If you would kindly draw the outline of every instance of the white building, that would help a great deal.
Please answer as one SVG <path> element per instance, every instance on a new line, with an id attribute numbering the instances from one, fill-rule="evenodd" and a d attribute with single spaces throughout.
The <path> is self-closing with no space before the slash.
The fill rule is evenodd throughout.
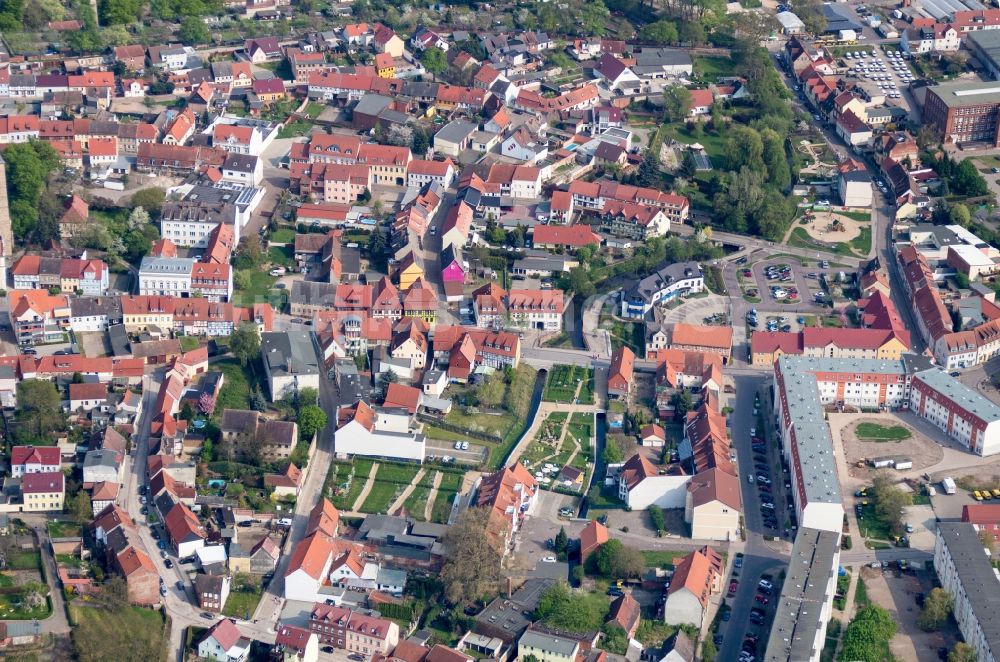
<path id="1" fill-rule="evenodd" d="M 295 546 L 285 574 L 284 589 L 284 599 L 311 603 L 321 602 L 320 589 L 324 582 L 328 580 L 334 557 L 332 544 L 322 533 L 314 533 Z"/>
<path id="2" fill-rule="evenodd" d="M 334 433 L 334 452 L 341 457 L 349 457 L 355 455 L 394 458 L 423 462 L 425 455 L 425 437 L 417 431 L 415 425 L 407 412 L 400 409 L 373 409 L 362 400 L 351 408 L 341 409 L 341 416 L 347 419 Z"/>
<path id="3" fill-rule="evenodd" d="M 621 299 L 621 316 L 630 319 L 643 319 L 655 305 L 671 301 L 678 296 L 697 293 L 704 291 L 704 278 L 702 269 L 697 262 L 686 262 L 665 265 L 644 278 L 623 293 Z"/>
<path id="4" fill-rule="evenodd" d="M 1000 658 L 1000 628 L 994 607 L 1000 583 L 988 552 L 984 547 L 974 526 L 968 522 L 952 522 L 940 521 L 936 535 L 934 554 L 934 567 L 943 589 L 951 594 L 953 601 L 952 612 L 965 641 L 974 649 L 976 660 L 994 662 Z"/>
<path id="5" fill-rule="evenodd" d="M 685 508 L 686 494 L 691 475 L 671 474 L 660 475 L 657 469 L 642 454 L 635 454 L 621 468 L 618 475 L 619 497 L 633 510 L 643 510 L 655 505 L 664 509 Z"/>
<path id="6" fill-rule="evenodd" d="M 840 550 L 840 533 L 801 528 L 796 536 L 772 627 L 766 649 L 769 659 L 793 660 L 797 662 L 818 662 L 825 643 L 826 630 L 832 611 L 838 573 Z"/>
<path id="7" fill-rule="evenodd" d="M 320 369 L 315 342 L 311 332 L 303 330 L 292 330 L 283 332 L 273 332 L 263 333 L 261 339 L 261 355 L 268 381 L 271 400 L 275 401 L 292 394 L 297 390 L 305 388 L 319 389 Z"/>
<path id="8" fill-rule="evenodd" d="M 234 622 L 229 619 L 222 619 L 212 627 L 198 645 L 198 656 L 203 659 L 219 662 L 243 662 L 248 658 L 251 645 L 251 640 L 241 635 Z"/>
<path id="9" fill-rule="evenodd" d="M 155 257 L 146 255 L 141 262 L 139 272 L 139 294 L 180 297 L 189 295 L 191 288 L 191 273 L 195 260 L 191 258 L 181 258 Z"/>
<path id="10" fill-rule="evenodd" d="M 971 452 L 981 456 L 993 455 L 1000 452 L 1000 407 L 974 390 L 969 388 L 940 369 L 934 368 L 914 374 L 910 393 L 910 409 L 920 417 L 930 422 L 967 448 Z"/>
<path id="11" fill-rule="evenodd" d="M 664 607 L 664 619 L 666 623 L 676 625 L 691 624 L 700 629 L 712 593 L 720 591 L 725 564 L 721 556 L 710 547 L 706 546 L 687 555 L 676 565 L 674 574 L 667 591 L 666 601 Z"/>

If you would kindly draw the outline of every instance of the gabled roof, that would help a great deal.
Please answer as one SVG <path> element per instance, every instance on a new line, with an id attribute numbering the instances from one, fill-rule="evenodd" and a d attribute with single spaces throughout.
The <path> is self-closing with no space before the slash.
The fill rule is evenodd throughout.
<path id="1" fill-rule="evenodd" d="M 640 453 L 636 453 L 624 463 L 619 474 L 620 480 L 624 481 L 628 490 L 632 490 L 644 479 L 658 475 L 656 467 Z"/>
<path id="2" fill-rule="evenodd" d="M 300 570 L 319 582 L 323 579 L 322 574 L 327 563 L 331 560 L 333 553 L 333 546 L 326 536 L 314 533 L 296 545 L 285 574 L 286 577 Z"/>
<path id="3" fill-rule="evenodd" d="M 710 547 L 706 546 L 685 556 L 676 566 L 670 586 L 667 590 L 668 596 L 683 589 L 690 591 L 701 603 L 703 609 L 707 606 L 711 591 L 712 584 L 716 576 L 720 574 L 723 564 L 721 557 Z"/>
<path id="4" fill-rule="evenodd" d="M 314 507 L 310 513 L 309 519 L 305 531 L 305 535 L 311 535 L 317 532 L 330 537 L 336 537 L 339 524 L 339 512 L 327 498 L 323 497 Z"/>
<path id="5" fill-rule="evenodd" d="M 58 466 L 61 460 L 59 448 L 55 446 L 38 446 L 29 445 L 25 446 L 16 446 L 11 449 L 11 465 L 39 464 L 47 466 Z"/>
<path id="6" fill-rule="evenodd" d="M 217 642 L 223 651 L 228 651 L 235 647 L 240 641 L 242 637 L 233 620 L 229 619 L 222 619 L 211 628 L 209 629 L 202 641 L 211 637 Z"/>
<path id="7" fill-rule="evenodd" d="M 697 507 L 714 501 L 718 501 L 735 510 L 742 511 L 741 489 L 739 479 L 734 475 L 719 468 L 713 468 L 700 472 L 694 476 L 688 486 L 688 490 L 692 496 L 693 506 Z"/>
<path id="8" fill-rule="evenodd" d="M 632 597 L 630 593 L 625 593 L 612 602 L 608 616 L 608 620 L 617 624 L 627 633 L 631 634 L 638 625 L 641 614 L 641 609 L 639 603 Z"/>

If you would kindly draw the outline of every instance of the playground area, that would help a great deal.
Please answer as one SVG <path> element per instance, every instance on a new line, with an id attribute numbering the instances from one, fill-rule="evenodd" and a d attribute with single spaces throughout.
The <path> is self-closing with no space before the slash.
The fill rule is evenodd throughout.
<path id="1" fill-rule="evenodd" d="M 805 229 L 809 236 L 815 240 L 829 243 L 848 242 L 860 236 L 863 228 L 870 225 L 870 221 L 860 221 L 835 212 L 813 212 L 807 212 L 803 218 L 806 222 L 798 227 Z"/>

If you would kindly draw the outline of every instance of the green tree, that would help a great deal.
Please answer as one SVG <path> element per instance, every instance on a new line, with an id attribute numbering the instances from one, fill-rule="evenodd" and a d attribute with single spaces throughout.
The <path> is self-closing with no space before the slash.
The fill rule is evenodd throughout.
<path id="1" fill-rule="evenodd" d="M 165 200 L 165 190 L 157 187 L 150 187 L 136 191 L 130 198 L 129 203 L 132 208 L 143 207 L 151 216 L 158 217 L 163 204 Z"/>
<path id="2" fill-rule="evenodd" d="M 328 420 L 327 414 L 318 405 L 310 404 L 301 408 L 298 415 L 297 421 L 300 433 L 300 438 L 305 441 L 311 440 L 316 433 L 321 431 L 326 427 Z"/>
<path id="3" fill-rule="evenodd" d="M 39 202 L 50 173 L 60 166 L 59 156 L 51 146 L 44 142 L 33 140 L 26 143 L 10 144 L 4 152 L 4 159 L 6 163 L 7 190 L 12 227 L 15 238 L 26 242 L 35 231 L 39 220 Z"/>
<path id="4" fill-rule="evenodd" d="M 651 42 L 658 45 L 667 45 L 677 43 L 679 39 L 677 26 L 672 22 L 665 20 L 661 20 L 646 24 L 639 33 L 641 41 Z"/>
<path id="5" fill-rule="evenodd" d="M 683 420 L 686 416 L 693 406 L 692 394 L 687 389 L 675 392 L 671 398 L 671 403 L 674 409 L 674 415 L 676 419 Z"/>
<path id="6" fill-rule="evenodd" d="M 81 526 L 90 522 L 93 516 L 90 498 L 85 491 L 80 490 L 71 498 L 68 505 L 68 509 L 75 523 Z"/>
<path id="7" fill-rule="evenodd" d="M 561 555 L 567 551 L 568 543 L 568 536 L 564 527 L 560 527 L 559 531 L 555 537 L 554 542 L 554 551 Z"/>
<path id="8" fill-rule="evenodd" d="M 385 236 L 378 228 L 375 228 L 369 236 L 367 246 L 370 255 L 373 257 L 379 256 L 385 249 L 387 244 Z"/>
<path id="9" fill-rule="evenodd" d="M 448 65 L 447 59 L 444 51 L 437 47 L 432 46 L 425 49 L 421 57 L 421 62 L 426 70 L 433 74 L 438 74 L 444 71 Z"/>
<path id="10" fill-rule="evenodd" d="M 639 186 L 655 188 L 661 181 L 662 174 L 660 167 L 659 155 L 648 149 L 644 154 L 637 173 L 636 182 Z"/>
<path id="11" fill-rule="evenodd" d="M 727 132 L 727 137 L 724 149 L 726 169 L 733 171 L 739 171 L 743 166 L 754 172 L 764 173 L 765 169 L 763 154 L 764 147 L 761 135 L 753 128 L 740 125 L 733 125 Z"/>
<path id="12" fill-rule="evenodd" d="M 613 621 L 610 621 L 602 627 L 603 636 L 601 642 L 601 648 L 610 653 L 624 656 L 628 649 L 628 636 L 622 627 Z"/>
<path id="13" fill-rule="evenodd" d="M 469 508 L 463 512 L 446 533 L 443 539 L 444 546 L 448 550 L 440 575 L 445 597 L 452 604 L 476 600 L 495 593 L 500 580 L 501 552 L 506 532 L 490 521 L 491 508 Z"/>
<path id="14" fill-rule="evenodd" d="M 481 405 L 492 408 L 497 407 L 502 403 L 506 388 L 504 376 L 502 371 L 496 370 L 478 384 L 476 388 L 476 397 Z"/>
<path id="15" fill-rule="evenodd" d="M 886 610 L 871 604 L 861 609 L 845 630 L 842 639 L 842 646 L 839 658 L 841 662 L 863 661 L 868 662 L 882 662 L 893 657 L 889 650 L 888 642 L 896 632 L 897 624 Z"/>
<path id="16" fill-rule="evenodd" d="M 694 21 L 687 21 L 681 24 L 679 31 L 679 41 L 690 45 L 699 46 L 705 43 L 706 37 L 705 29 L 700 22 Z"/>
<path id="17" fill-rule="evenodd" d="M 971 222 L 971 214 L 969 209 L 966 205 L 959 203 L 952 205 L 949 209 L 949 219 L 950 223 L 962 226 L 964 228 L 968 228 Z"/>
<path id="18" fill-rule="evenodd" d="M 612 579 L 627 579 L 641 576 L 645 566 L 644 559 L 639 551 L 625 546 L 620 540 L 612 539 L 600 547 L 594 556 L 597 571 L 603 576 Z"/>
<path id="19" fill-rule="evenodd" d="M 949 653 L 947 662 L 976 662 L 977 658 L 975 650 L 968 644 L 964 642 L 958 642 Z"/>
<path id="20" fill-rule="evenodd" d="M 201 18 L 193 16 L 188 16 L 183 21 L 178 31 L 178 37 L 182 43 L 194 45 L 205 44 L 211 41 L 211 34 L 205 23 Z"/>
<path id="21" fill-rule="evenodd" d="M 791 185 L 791 174 L 785 149 L 784 138 L 771 128 L 765 128 L 760 131 L 760 135 L 763 147 L 762 157 L 767 170 L 769 183 L 776 188 L 783 191 Z"/>
<path id="22" fill-rule="evenodd" d="M 142 5 L 141 0 L 101 0 L 98 5 L 101 22 L 107 25 L 127 25 L 133 23 L 138 19 Z"/>
<path id="23" fill-rule="evenodd" d="M 710 638 L 706 637 L 702 646 L 702 662 L 716 662 L 718 653 L 714 641 Z"/>
<path id="24" fill-rule="evenodd" d="M 426 132 L 421 126 L 416 126 L 412 132 L 411 145 L 411 151 L 417 156 L 421 158 L 425 156 L 429 146 L 429 140 Z"/>
<path id="25" fill-rule="evenodd" d="M 260 337 L 257 327 L 253 323 L 247 322 L 243 322 L 234 330 L 230 336 L 230 350 L 244 367 L 253 361 L 258 357 L 260 349 Z"/>
<path id="26" fill-rule="evenodd" d="M 893 479 L 887 472 L 882 471 L 876 474 L 873 480 L 873 489 L 875 510 L 878 517 L 889 524 L 892 531 L 895 535 L 901 535 L 905 530 L 905 525 L 902 518 L 903 509 L 912 504 L 912 497 L 894 484 Z"/>
<path id="27" fill-rule="evenodd" d="M 666 530 L 665 517 L 663 511 L 659 506 L 652 505 L 648 508 L 648 512 L 652 526 L 658 533 Z"/>
<path id="28" fill-rule="evenodd" d="M 60 406 L 60 396 L 54 384 L 47 380 L 28 379 L 18 382 L 16 387 L 17 401 L 17 407 L 16 416 L 19 423 L 18 428 L 18 434 L 23 429 L 35 438 L 40 440 L 46 437 L 51 432 L 64 429 L 65 425 L 65 417 Z"/>
<path id="29" fill-rule="evenodd" d="M 263 263 L 264 257 L 264 251 L 257 233 L 249 233 L 240 240 L 239 246 L 234 257 L 234 265 L 238 269 L 254 269 L 258 267 Z"/>
<path id="30" fill-rule="evenodd" d="M 535 616 L 547 626 L 575 633 L 594 631 L 601 629 L 608 611 L 609 605 L 604 595 L 571 590 L 565 582 L 558 582 L 547 589 L 540 598 Z"/>
<path id="31" fill-rule="evenodd" d="M 952 179 L 952 188 L 957 193 L 971 197 L 984 196 L 988 194 L 989 190 L 985 180 L 979 172 L 972 160 L 966 159 L 960 162 L 955 169 L 954 175 Z"/>
<path id="32" fill-rule="evenodd" d="M 952 612 L 953 600 L 950 593 L 941 588 L 933 588 L 926 597 L 923 608 L 917 620 L 918 627 L 927 632 L 938 631 L 947 621 Z"/>
<path id="33" fill-rule="evenodd" d="M 663 90 L 663 119 L 665 123 L 676 123 L 684 121 L 691 109 L 691 93 L 687 88 L 681 85 L 673 85 Z"/>
<path id="34" fill-rule="evenodd" d="M 602 0 L 590 0 L 581 5 L 576 13 L 575 17 L 581 33 L 586 36 L 602 35 L 610 15 L 609 11 Z"/>

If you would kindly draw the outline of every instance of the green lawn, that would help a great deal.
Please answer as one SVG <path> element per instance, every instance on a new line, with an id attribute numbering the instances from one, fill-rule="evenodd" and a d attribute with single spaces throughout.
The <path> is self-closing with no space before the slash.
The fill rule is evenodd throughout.
<path id="1" fill-rule="evenodd" d="M 455 407 L 446 416 L 444 420 L 448 423 L 473 431 L 485 433 L 502 439 L 513 426 L 515 422 L 512 414 L 505 412 L 495 414 L 482 412 L 474 414 L 467 414 L 459 408 Z"/>
<path id="2" fill-rule="evenodd" d="M 397 495 L 397 492 L 402 490 L 402 486 L 392 483 L 376 480 L 364 501 L 360 509 L 362 512 L 371 513 L 386 513 L 389 507 Z"/>
<path id="3" fill-rule="evenodd" d="M 851 240 L 850 244 L 853 250 L 858 254 L 866 257 L 871 248 L 872 238 L 872 231 L 870 226 L 861 228 L 861 232 L 859 236 Z"/>
<path id="4" fill-rule="evenodd" d="M 430 492 L 430 488 L 422 486 L 414 487 L 414 489 L 404 502 L 404 507 L 411 517 L 418 521 L 424 521 L 424 514 L 426 505 Z"/>
<path id="5" fill-rule="evenodd" d="M 583 449 L 586 449 L 589 442 L 593 435 L 593 420 L 592 415 L 586 413 L 578 412 L 573 414 L 567 429 L 567 433 L 572 435 L 580 444 Z"/>
<path id="6" fill-rule="evenodd" d="M 241 591 L 234 590 L 230 592 L 223 609 L 223 614 L 242 619 L 248 614 L 252 617 L 261 598 L 262 594 L 262 590 L 259 585 L 252 590 L 246 590 L 249 586 L 244 586 Z"/>
<path id="7" fill-rule="evenodd" d="M 292 245 L 284 246 L 271 246 L 268 250 L 268 259 L 272 266 L 279 267 L 284 267 L 287 269 L 294 269 L 296 265 L 294 257 L 294 249 Z"/>
<path id="8" fill-rule="evenodd" d="M 312 128 L 312 124 L 305 121 L 295 121 L 287 124 L 280 129 L 278 134 L 278 138 L 292 138 L 307 135 Z"/>
<path id="9" fill-rule="evenodd" d="M 253 373 L 249 367 L 241 366 L 238 360 L 230 358 L 219 361 L 213 364 L 213 369 L 223 372 L 225 376 L 223 385 L 220 391 L 215 410 L 219 416 L 226 409 L 250 409 L 250 403 L 249 399 L 251 386 L 255 381 Z"/>
<path id="10" fill-rule="evenodd" d="M 282 227 L 276 230 L 270 234 L 269 241 L 273 243 L 286 244 L 294 244 L 296 233 L 294 229 Z"/>
<path id="11" fill-rule="evenodd" d="M 709 131 L 702 131 L 701 135 L 689 133 L 683 125 L 663 125 L 662 135 L 688 145 L 696 143 L 701 144 L 715 166 L 723 163 L 725 150 L 725 137 Z"/>
<path id="12" fill-rule="evenodd" d="M 81 527 L 72 522 L 61 520 L 50 520 L 47 524 L 49 536 L 54 538 L 77 537 L 81 535 Z"/>
<path id="13" fill-rule="evenodd" d="M 683 552 L 667 551 L 661 551 L 643 550 L 641 553 L 645 562 L 648 567 L 672 568 L 675 564 L 675 560 L 678 560 L 684 556 Z"/>
<path id="14" fill-rule="evenodd" d="M 407 485 L 411 483 L 413 479 L 419 471 L 419 466 L 410 464 L 400 464 L 385 462 L 380 462 L 376 477 L 376 481 L 396 483 Z"/>
<path id="15" fill-rule="evenodd" d="M 13 580 L 9 574 L 0 573 L 0 588 L 8 588 L 13 586 Z"/>
<path id="16" fill-rule="evenodd" d="M 148 633 L 164 627 L 164 620 L 161 612 L 138 607 L 120 605 L 114 612 L 94 607 L 72 605 L 68 606 L 70 624 L 75 625 L 85 622 L 99 626 L 110 631 L 117 630 L 129 632 L 141 632 Z"/>
<path id="17" fill-rule="evenodd" d="M 871 503 L 866 506 L 862 506 L 863 519 L 858 521 L 859 528 L 864 537 L 879 540 L 892 540 L 892 535 L 889 523 L 877 517 L 874 506 Z"/>
<path id="18" fill-rule="evenodd" d="M 325 104 L 317 102 L 309 102 L 306 107 L 304 112 L 309 118 L 314 119 L 320 115 L 326 107 Z"/>
<path id="19" fill-rule="evenodd" d="M 179 340 L 180 342 L 182 351 L 189 352 L 198 349 L 200 346 L 200 342 L 198 338 L 194 336 L 180 336 Z"/>
<path id="20" fill-rule="evenodd" d="M 451 506 L 457 492 L 449 491 L 443 491 L 439 489 L 433 508 L 431 522 L 446 524 L 451 511 Z"/>
<path id="21" fill-rule="evenodd" d="M 468 441 L 468 435 L 454 432 L 437 427 L 429 424 L 425 424 L 423 430 L 424 435 L 429 438 L 447 441 Z"/>
<path id="22" fill-rule="evenodd" d="M 891 426 L 884 426 L 876 423 L 868 422 L 862 422 L 857 425 L 856 430 L 857 436 L 861 439 L 879 441 L 901 441 L 910 438 L 911 434 L 905 427 L 897 425 Z"/>
<path id="23" fill-rule="evenodd" d="M 354 478 L 351 482 L 349 489 L 343 494 L 336 494 L 336 490 L 340 488 L 347 480 L 352 468 L 352 463 L 332 463 L 326 481 L 327 489 L 334 493 L 333 502 L 338 509 L 345 510 L 350 510 L 357 499 L 366 483 L 374 461 L 368 458 L 355 458 L 353 464 Z"/>
<path id="24" fill-rule="evenodd" d="M 713 82 L 720 77 L 735 76 L 736 63 L 733 58 L 721 56 L 693 56 L 694 71 L 700 76 Z"/>
<path id="25" fill-rule="evenodd" d="M 543 401 L 554 402 L 570 402 L 575 395 L 578 383 L 583 380 L 584 384 L 580 392 L 580 403 L 588 404 L 593 402 L 593 368 L 570 365 L 556 365 L 549 371 L 542 397 Z"/>
<path id="26" fill-rule="evenodd" d="M 39 569 L 41 565 L 40 552 L 19 552 L 8 555 L 7 564 L 8 568 L 15 570 L 28 570 Z"/>
<path id="27" fill-rule="evenodd" d="M 83 565 L 84 561 L 77 556 L 70 554 L 57 554 L 56 559 L 57 563 L 65 566 L 78 568 Z"/>
<path id="28" fill-rule="evenodd" d="M 235 289 L 233 297 L 234 302 L 238 305 L 249 305 L 256 302 L 263 302 L 274 296 L 270 292 L 277 279 L 277 278 L 270 276 L 266 270 L 241 270 L 236 273 L 242 273 L 244 272 L 249 274 L 249 285 L 244 289 Z"/>
<path id="29" fill-rule="evenodd" d="M 47 618 L 51 612 L 50 602 L 47 598 L 43 605 L 39 607 L 31 609 L 28 608 L 22 603 L 26 592 L 22 591 L 12 593 L 0 594 L 0 619 L 11 620 L 32 620 L 37 619 L 41 620 Z M 47 587 L 43 587 L 43 591 L 47 592 Z"/>
<path id="30" fill-rule="evenodd" d="M 441 471 L 441 480 L 439 486 L 439 490 L 458 491 L 461 487 L 464 473 Z"/>

